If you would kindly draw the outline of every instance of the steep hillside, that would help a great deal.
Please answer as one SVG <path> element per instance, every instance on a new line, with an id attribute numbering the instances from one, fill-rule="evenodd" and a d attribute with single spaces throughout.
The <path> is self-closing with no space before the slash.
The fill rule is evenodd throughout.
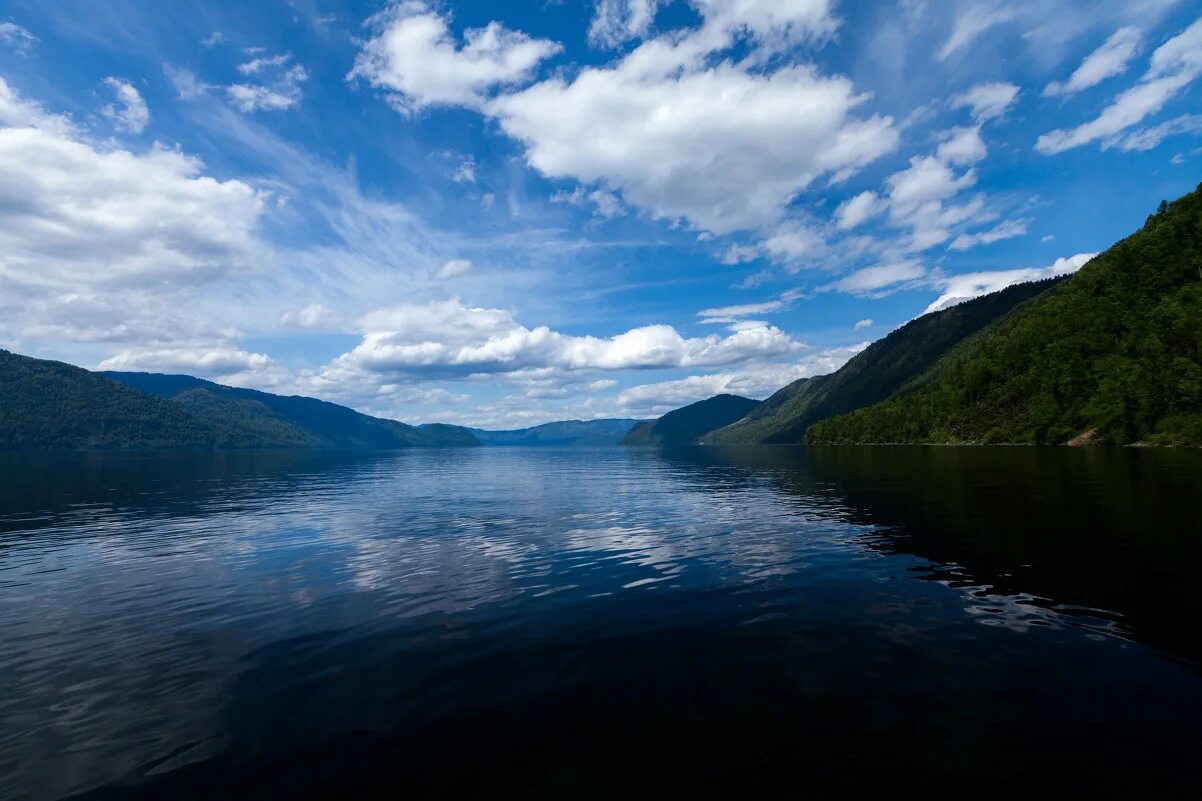
<path id="1" fill-rule="evenodd" d="M 147 394 L 83 369 L 62 363 L 35 359 L 0 350 L 0 447 L 45 449 L 96 448 L 214 447 L 224 441 L 224 437 L 211 426 L 195 418 L 179 405 Z"/>
<path id="2" fill-rule="evenodd" d="M 742 418 L 758 406 L 761 402 L 739 396 L 723 394 L 671 412 L 656 420 L 638 424 L 621 440 L 623 445 L 682 445 L 695 444 L 706 434 Z"/>
<path id="3" fill-rule="evenodd" d="M 559 447 L 617 445 L 641 421 L 621 419 L 602 419 L 604 420 L 554 422 L 530 428 L 510 431 L 493 431 L 470 428 L 471 433 L 485 446 Z"/>
<path id="4" fill-rule="evenodd" d="M 1010 312 L 1018 305 L 1052 288 L 1065 279 L 1060 278 L 1017 285 L 916 319 L 871 345 L 834 374 L 799 380 L 777 392 L 743 419 L 704 437 L 705 444 L 786 444 L 803 442 L 809 425 L 821 420 L 880 402 L 920 376 L 962 340 Z"/>
<path id="5" fill-rule="evenodd" d="M 465 429 L 449 426 L 431 426 L 417 427 L 364 415 L 346 407 L 308 397 L 276 395 L 255 390 L 229 387 L 189 376 L 109 372 L 101 375 L 151 394 L 177 402 L 199 419 L 221 430 L 234 430 L 275 437 L 280 446 L 384 449 L 413 446 L 431 447 L 477 445 L 477 440 Z"/>
<path id="6" fill-rule="evenodd" d="M 883 403 L 817 424 L 808 430 L 810 443 L 1061 443 L 1074 439 L 1102 443 L 1202 444 L 1202 195 L 1198 190 L 1150 216 L 1144 228 L 1089 263 L 1071 279 L 954 349 L 919 382 Z"/>

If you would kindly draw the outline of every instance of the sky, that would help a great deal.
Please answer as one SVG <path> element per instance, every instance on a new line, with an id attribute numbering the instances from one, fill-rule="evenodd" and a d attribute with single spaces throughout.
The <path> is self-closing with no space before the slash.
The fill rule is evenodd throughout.
<path id="1" fill-rule="evenodd" d="M 0 0 L 0 348 L 99 369 L 184 373 L 274 392 L 315 396 L 400 420 L 515 428 L 561 419 L 647 418 L 724 391 L 761 398 L 796 379 L 834 371 L 868 344 L 922 314 L 1013 283 L 1071 272 L 1142 224 L 1161 201 L 1188 193 L 1202 180 L 1202 7 L 1196 0 L 409 0 L 212 0 Z"/>

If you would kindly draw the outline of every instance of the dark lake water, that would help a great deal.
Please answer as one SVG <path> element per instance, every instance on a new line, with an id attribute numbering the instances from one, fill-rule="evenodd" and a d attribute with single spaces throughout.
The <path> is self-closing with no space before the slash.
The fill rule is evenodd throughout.
<path id="1" fill-rule="evenodd" d="M 556 799 L 832 797 L 834 787 L 973 798 L 1066 788 L 1088 797 L 1192 797 L 1202 778 L 1202 453 L 1132 450 L 873 448 L 614 450 L 485 449 L 357 455 L 271 453 L 0 456 L 0 798 L 502 798 Z"/>

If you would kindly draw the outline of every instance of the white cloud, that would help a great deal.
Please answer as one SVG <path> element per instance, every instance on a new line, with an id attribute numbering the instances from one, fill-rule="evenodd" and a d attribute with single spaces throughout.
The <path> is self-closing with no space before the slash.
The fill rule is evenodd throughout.
<path id="1" fill-rule="evenodd" d="M 1020 92 L 1019 86 L 1009 83 L 1000 82 L 977 85 L 966 92 L 955 97 L 951 102 L 952 108 L 969 108 L 974 119 L 979 123 L 1003 116 L 1015 102 Z"/>
<path id="2" fill-rule="evenodd" d="M 437 272 L 437 277 L 444 280 L 464 275 L 472 269 L 473 265 L 471 261 L 466 259 L 453 259 L 446 262 Z"/>
<path id="3" fill-rule="evenodd" d="M 864 319 L 859 321 L 853 326 L 853 330 L 858 331 L 863 329 L 868 328 L 874 325 L 874 320 L 870 319 Z"/>
<path id="4" fill-rule="evenodd" d="M 885 207 L 875 192 L 865 191 L 847 201 L 840 206 L 836 214 L 837 226 L 840 230 L 852 230 L 880 212 Z"/>
<path id="5" fill-rule="evenodd" d="M 478 171 L 477 163 L 473 157 L 466 157 L 461 160 L 454 171 L 451 175 L 451 180 L 457 183 L 476 183 L 478 179 L 477 171 Z"/>
<path id="6" fill-rule="evenodd" d="M 927 277 L 927 271 L 919 261 L 910 259 L 886 263 L 858 270 L 837 281 L 821 287 L 819 291 L 838 291 L 861 295 L 877 297 L 906 288 Z"/>
<path id="7" fill-rule="evenodd" d="M 693 3 L 704 16 L 708 29 L 727 33 L 745 31 L 758 38 L 774 44 L 819 39 L 833 34 L 838 24 L 832 13 L 831 0 L 693 0 Z"/>
<path id="8" fill-rule="evenodd" d="M 1051 267 L 973 273 L 954 276 L 946 280 L 943 294 L 925 309 L 924 314 L 945 309 L 976 297 L 995 292 L 1015 284 L 1075 273 L 1098 254 L 1090 253 L 1059 259 Z"/>
<path id="9" fill-rule="evenodd" d="M 174 67 L 167 64 L 164 68 L 164 73 L 176 91 L 178 100 L 193 100 L 206 94 L 215 87 L 202 81 L 193 73 L 185 69 Z"/>
<path id="10" fill-rule="evenodd" d="M 225 87 L 229 99 L 241 111 L 247 113 L 258 111 L 280 111 L 290 109 L 303 99 L 302 84 L 310 77 L 303 66 L 292 63 L 292 54 L 285 53 L 274 56 L 257 58 L 239 65 L 238 70 L 245 77 L 259 79 L 257 83 L 244 82 Z"/>
<path id="11" fill-rule="evenodd" d="M 530 329 L 518 323 L 510 311 L 465 306 L 456 299 L 380 310 L 367 315 L 362 322 L 364 335 L 362 343 L 327 366 L 319 380 L 323 385 L 347 385 L 369 381 L 400 381 L 424 378 L 462 378 L 502 374 L 520 375 L 539 370 L 563 372 L 709 367 L 777 357 L 799 350 L 802 346 L 779 329 L 765 324 L 740 328 L 727 336 L 683 337 L 669 325 L 654 325 L 636 328 L 609 338 L 561 334 L 545 326 Z"/>
<path id="12" fill-rule="evenodd" d="M 149 123 L 150 113 L 146 103 L 136 88 L 127 81 L 113 77 L 104 78 L 104 84 L 116 94 L 117 104 L 110 104 L 103 107 L 102 114 L 113 122 L 118 129 L 129 133 L 140 134 Z"/>
<path id="13" fill-rule="evenodd" d="M 337 324 L 338 319 L 336 314 L 321 304 L 313 303 L 297 311 L 285 312 L 279 319 L 280 325 L 290 328 L 312 329 L 317 330 L 328 329 Z"/>
<path id="14" fill-rule="evenodd" d="M 1159 111 L 1202 74 L 1202 18 L 1187 29 L 1164 44 L 1153 53 L 1149 68 L 1138 84 L 1117 96 L 1094 120 L 1072 129 L 1058 129 L 1042 136 L 1037 141 L 1036 150 L 1046 155 L 1053 155 L 1100 140 L 1105 143 Z"/>
<path id="15" fill-rule="evenodd" d="M 746 318 L 781 311 L 790 307 L 797 300 L 802 297 L 802 292 L 792 290 L 782 294 L 780 298 L 769 301 L 705 309 L 697 313 L 701 323 L 706 324 L 724 324 L 735 323 Z"/>
<path id="16" fill-rule="evenodd" d="M 364 45 L 348 78 L 364 78 L 374 87 L 390 91 L 396 108 L 408 112 L 439 105 L 479 107 L 494 89 L 528 82 L 538 65 L 561 50 L 560 45 L 509 30 L 496 21 L 483 28 L 466 30 L 462 47 L 449 29 L 448 19 L 421 2 L 403 2 L 372 18 L 369 23 L 375 30 L 375 36 Z"/>
<path id="17" fill-rule="evenodd" d="M 958 207 L 946 207 L 945 202 L 964 190 L 975 185 L 977 178 L 974 169 L 960 175 L 937 157 L 913 157 L 909 169 L 893 174 L 888 180 L 890 221 L 898 227 L 909 226 L 912 232 L 908 244 L 909 249 L 919 251 L 941 244 L 950 238 L 949 228 L 970 218 L 983 204 L 979 201 Z"/>
<path id="18" fill-rule="evenodd" d="M 952 32 L 938 52 L 937 56 L 940 61 L 945 61 L 953 55 L 971 44 L 985 32 L 997 26 L 1015 20 L 1018 10 L 1012 5 L 978 3 L 964 10 L 957 16 Z"/>
<path id="19" fill-rule="evenodd" d="M 1180 135 L 1202 132 L 1202 115 L 1194 114 L 1186 114 L 1166 121 L 1158 125 L 1133 132 L 1111 142 L 1104 143 L 1104 147 L 1113 146 L 1125 152 L 1152 150 L 1161 144 L 1164 139 Z"/>
<path id="20" fill-rule="evenodd" d="M 965 251 L 981 245 L 988 245 L 1000 241 L 1025 236 L 1028 230 L 1029 220 L 1021 219 L 1019 220 L 1008 220 L 991 229 L 982 232 L 961 234 L 950 244 L 949 248 L 954 251 Z"/>
<path id="21" fill-rule="evenodd" d="M 798 362 L 755 365 L 741 370 L 688 376 L 684 378 L 636 386 L 623 390 L 618 397 L 618 404 L 622 414 L 638 417 L 655 417 L 677 408 L 721 394 L 732 394 L 762 399 L 798 379 L 833 373 L 869 345 L 868 341 L 851 346 L 813 351 Z"/>
<path id="22" fill-rule="evenodd" d="M 26 53 L 38 39 L 26 29 L 12 22 L 0 22 L 0 41 L 9 44 L 17 53 Z"/>
<path id="23" fill-rule="evenodd" d="M 552 79 L 515 94 L 502 96 L 487 106 L 508 134 L 525 143 L 527 163 L 549 178 L 572 178 L 586 184 L 602 183 L 657 219 L 682 220 L 716 233 L 765 227 L 779 218 L 785 205 L 819 176 L 856 170 L 895 148 L 897 134 L 890 118 L 853 119 L 852 112 L 863 100 L 846 79 L 821 77 L 807 67 L 784 67 L 768 74 L 752 73 L 730 63 L 681 71 L 669 61 L 667 72 L 657 62 L 665 43 L 657 40 L 646 43 L 613 68 L 585 68 L 574 80 Z"/>
<path id="24" fill-rule="evenodd" d="M 1054 82 L 1045 87 L 1044 96 L 1071 95 L 1099 84 L 1107 79 L 1121 74 L 1126 71 L 1131 61 L 1138 51 L 1142 38 L 1141 32 L 1136 28 L 1128 26 L 1119 29 L 1102 45 L 1088 56 L 1065 83 Z"/>
<path id="25" fill-rule="evenodd" d="M 968 128 L 957 128 L 948 132 L 936 151 L 936 158 L 947 165 L 964 166 L 974 164 L 983 160 L 987 154 L 987 149 L 981 136 L 980 126 Z"/>
<path id="26" fill-rule="evenodd" d="M 248 274 L 262 262 L 263 251 L 256 235 L 266 196 L 240 180 L 218 180 L 204 174 L 200 160 L 157 146 L 138 152 L 91 140 L 68 119 L 21 98 L 0 78 L 0 336 L 77 343 L 139 342 L 143 345 L 225 343 L 238 333 L 197 313 L 189 291 L 223 277 Z"/>
<path id="27" fill-rule="evenodd" d="M 66 118 L 47 114 L 36 105 L 23 101 L 0 78 L 0 272 L 2 278 L 28 285 L 76 290 L 82 285 L 110 285 L 166 279 L 182 283 L 252 265 L 257 247 L 254 235 L 265 197 L 242 181 L 218 181 L 202 174 L 202 162 L 179 152 L 155 146 L 142 153 L 90 143 Z"/>
<path id="28" fill-rule="evenodd" d="M 604 47 L 614 47 L 632 39 L 639 39 L 646 35 L 652 24 L 660 4 L 660 0 L 596 0 L 594 15 L 588 31 L 589 43 Z"/>
<path id="29" fill-rule="evenodd" d="M 572 192 L 562 191 L 555 193 L 550 199 L 552 203 L 575 206 L 592 205 L 594 209 L 594 216 L 599 219 L 608 220 L 626 215 L 626 209 L 621 199 L 615 193 L 600 189 L 592 190 L 587 190 L 583 187 L 576 187 Z"/>
<path id="30" fill-rule="evenodd" d="M 131 350 L 123 351 L 101 362 L 99 366 L 101 370 L 146 372 L 181 372 L 193 375 L 225 378 L 248 372 L 259 372 L 273 365 L 271 358 L 261 353 L 251 353 L 234 348 L 219 348 L 207 350 L 170 349 L 164 350 Z"/>
<path id="31" fill-rule="evenodd" d="M 681 221 L 719 233 L 772 227 L 793 197 L 824 175 L 842 179 L 895 148 L 898 135 L 891 118 L 853 114 L 867 99 L 846 78 L 821 76 L 813 67 L 786 64 L 760 70 L 753 59 L 741 62 L 712 58 L 749 36 L 756 48 L 772 48 L 828 36 L 837 27 L 827 0 L 693 0 L 702 26 L 647 41 L 612 65 L 583 67 L 516 91 L 559 46 L 493 24 L 465 34 L 462 47 L 454 40 L 445 17 L 416 2 L 397 6 L 376 20 L 377 35 L 363 47 L 352 74 L 393 92 L 393 99 L 403 113 L 436 104 L 470 106 L 497 120 L 503 132 L 525 144 L 526 163 L 550 179 L 572 179 L 605 195 L 591 196 L 602 216 L 612 216 L 623 204 L 638 207 L 660 220 Z"/>

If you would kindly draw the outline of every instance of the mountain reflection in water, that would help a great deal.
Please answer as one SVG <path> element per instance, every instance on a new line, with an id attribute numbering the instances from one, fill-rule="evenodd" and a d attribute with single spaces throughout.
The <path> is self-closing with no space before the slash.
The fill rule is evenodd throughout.
<path id="1" fill-rule="evenodd" d="M 0 463 L 0 798 L 182 798 L 337 796 L 374 789 L 411 798 L 490 796 L 513 790 L 528 798 L 743 797 L 850 786 L 979 795 L 1055 785 L 1111 796 L 1170 797 L 1202 778 L 1195 754 L 1202 737 L 1202 510 L 1202 455 L 1197 452 L 1012 448 L 645 449 L 412 451 L 367 455 L 294 452 L 131 455 L 5 455 Z"/>

